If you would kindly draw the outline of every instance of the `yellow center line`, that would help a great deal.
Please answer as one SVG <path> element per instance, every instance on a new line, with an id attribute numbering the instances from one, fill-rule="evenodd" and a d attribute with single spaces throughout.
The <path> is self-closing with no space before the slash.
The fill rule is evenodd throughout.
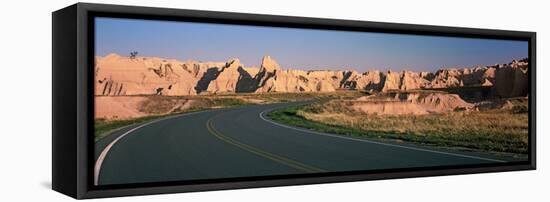
<path id="1" fill-rule="evenodd" d="M 325 170 L 304 164 L 284 157 L 264 151 L 255 147 L 245 144 L 234 139 L 224 135 L 219 131 L 214 128 L 211 120 L 215 117 L 211 117 L 207 122 L 206 125 L 209 132 L 219 139 L 227 143 L 235 146 L 252 153 L 257 155 L 274 161 L 296 169 L 307 172 L 311 173 L 322 172 L 327 172 Z"/>

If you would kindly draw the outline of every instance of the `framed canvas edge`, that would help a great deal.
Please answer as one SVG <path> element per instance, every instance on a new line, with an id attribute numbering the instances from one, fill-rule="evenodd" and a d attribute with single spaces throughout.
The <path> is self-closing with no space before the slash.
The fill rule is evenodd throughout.
<path id="1" fill-rule="evenodd" d="M 124 196 L 188 192 L 235 189 L 328 183 L 402 178 L 438 176 L 528 170 L 536 169 L 536 32 L 453 27 L 360 21 L 297 17 L 221 12 L 162 8 L 127 6 L 101 4 L 77 3 L 77 67 L 77 131 L 77 163 L 76 167 L 77 173 L 77 188 L 76 199 Z M 90 185 L 93 178 L 88 171 L 90 167 L 89 143 L 90 119 L 93 115 L 93 104 L 91 109 L 90 107 L 93 102 L 89 89 L 93 82 L 88 76 L 94 72 L 91 63 L 90 40 L 88 20 L 91 12 L 104 12 L 137 15 L 180 17 L 194 17 L 210 19 L 215 21 L 224 19 L 255 23 L 259 24 L 273 22 L 281 24 L 296 26 L 307 24 L 311 24 L 317 27 L 327 26 L 333 28 L 372 28 L 393 31 L 411 31 L 417 34 L 432 34 L 444 33 L 457 36 L 465 34 L 477 38 L 492 38 L 497 37 L 525 39 L 529 40 L 530 96 L 529 118 L 530 124 L 529 132 L 530 156 L 529 163 L 518 165 L 509 165 L 473 168 L 464 168 L 422 171 L 410 171 L 390 173 L 364 174 L 307 178 L 279 179 L 269 180 L 214 183 L 187 185 L 163 186 L 101 190 L 94 189 Z"/>

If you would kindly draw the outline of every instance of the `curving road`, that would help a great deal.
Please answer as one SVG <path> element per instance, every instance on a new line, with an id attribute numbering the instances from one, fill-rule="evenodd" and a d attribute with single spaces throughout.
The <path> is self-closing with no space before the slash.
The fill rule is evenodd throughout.
<path id="1" fill-rule="evenodd" d="M 275 175 L 327 172 L 370 170 L 389 168 L 399 168 L 504 162 L 510 160 L 499 156 L 475 153 L 454 152 L 400 143 L 392 143 L 352 138 L 323 133 L 282 125 L 269 120 L 265 115 L 269 110 L 303 103 L 282 103 L 276 104 L 247 106 L 238 108 L 210 110 L 169 117 L 137 125 L 128 126 L 115 132 L 96 143 L 95 183 L 100 185 L 190 180 Z"/>

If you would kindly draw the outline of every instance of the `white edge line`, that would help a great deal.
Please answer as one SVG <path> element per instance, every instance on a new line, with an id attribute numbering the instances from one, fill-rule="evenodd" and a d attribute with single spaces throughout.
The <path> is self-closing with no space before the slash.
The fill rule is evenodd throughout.
<path id="1" fill-rule="evenodd" d="M 143 127 L 163 120 L 180 117 L 196 114 L 209 111 L 209 110 L 205 111 L 202 111 L 186 113 L 184 114 L 167 117 L 166 117 L 148 122 L 138 126 L 126 132 L 118 137 L 103 149 L 95 163 L 94 170 L 94 185 L 98 186 L 99 176 L 101 169 L 102 164 L 108 153 L 111 148 L 121 139 L 132 132 Z"/>
<path id="2" fill-rule="evenodd" d="M 375 144 L 395 147 L 409 149 L 419 151 L 428 152 L 447 155 L 455 156 L 474 159 L 503 163 L 507 161 L 488 158 L 473 156 L 453 153 L 438 151 L 406 146 L 398 145 L 367 140 L 354 138 L 338 135 L 326 133 L 314 131 L 313 130 L 305 129 L 289 126 L 275 122 L 271 120 L 264 117 L 264 114 L 275 109 L 267 109 L 269 110 L 262 111 L 259 115 L 260 118 L 265 121 L 278 126 L 286 128 L 304 132 L 314 134 L 332 137 L 344 139 L 348 140 L 357 141 Z"/>

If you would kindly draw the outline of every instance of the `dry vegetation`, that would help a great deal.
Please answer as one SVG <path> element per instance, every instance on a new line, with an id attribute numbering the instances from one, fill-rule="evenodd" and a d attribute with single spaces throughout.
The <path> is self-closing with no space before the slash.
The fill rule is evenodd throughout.
<path id="1" fill-rule="evenodd" d="M 237 94 L 215 95 L 205 95 L 193 96 L 196 98 L 201 99 L 237 99 L 249 104 L 264 104 L 286 102 L 291 102 L 311 100 L 317 100 L 340 99 L 347 99 L 356 98 L 366 94 L 362 92 L 356 91 L 351 91 L 341 90 L 343 91 L 331 92 L 319 92 L 285 93 L 279 93 L 275 92 L 265 93 L 241 93 Z"/>
<path id="2" fill-rule="evenodd" d="M 423 115 L 381 115 L 360 113 L 351 109 L 349 100 L 339 99 L 276 111 L 270 114 L 271 118 L 285 123 L 322 131 L 347 135 L 407 141 L 444 147 L 450 147 L 458 149 L 498 152 L 507 152 L 519 154 L 527 153 L 528 137 L 528 118 L 527 101 L 513 100 L 515 106 L 504 109 L 496 109 L 480 111 L 465 111 Z"/>

